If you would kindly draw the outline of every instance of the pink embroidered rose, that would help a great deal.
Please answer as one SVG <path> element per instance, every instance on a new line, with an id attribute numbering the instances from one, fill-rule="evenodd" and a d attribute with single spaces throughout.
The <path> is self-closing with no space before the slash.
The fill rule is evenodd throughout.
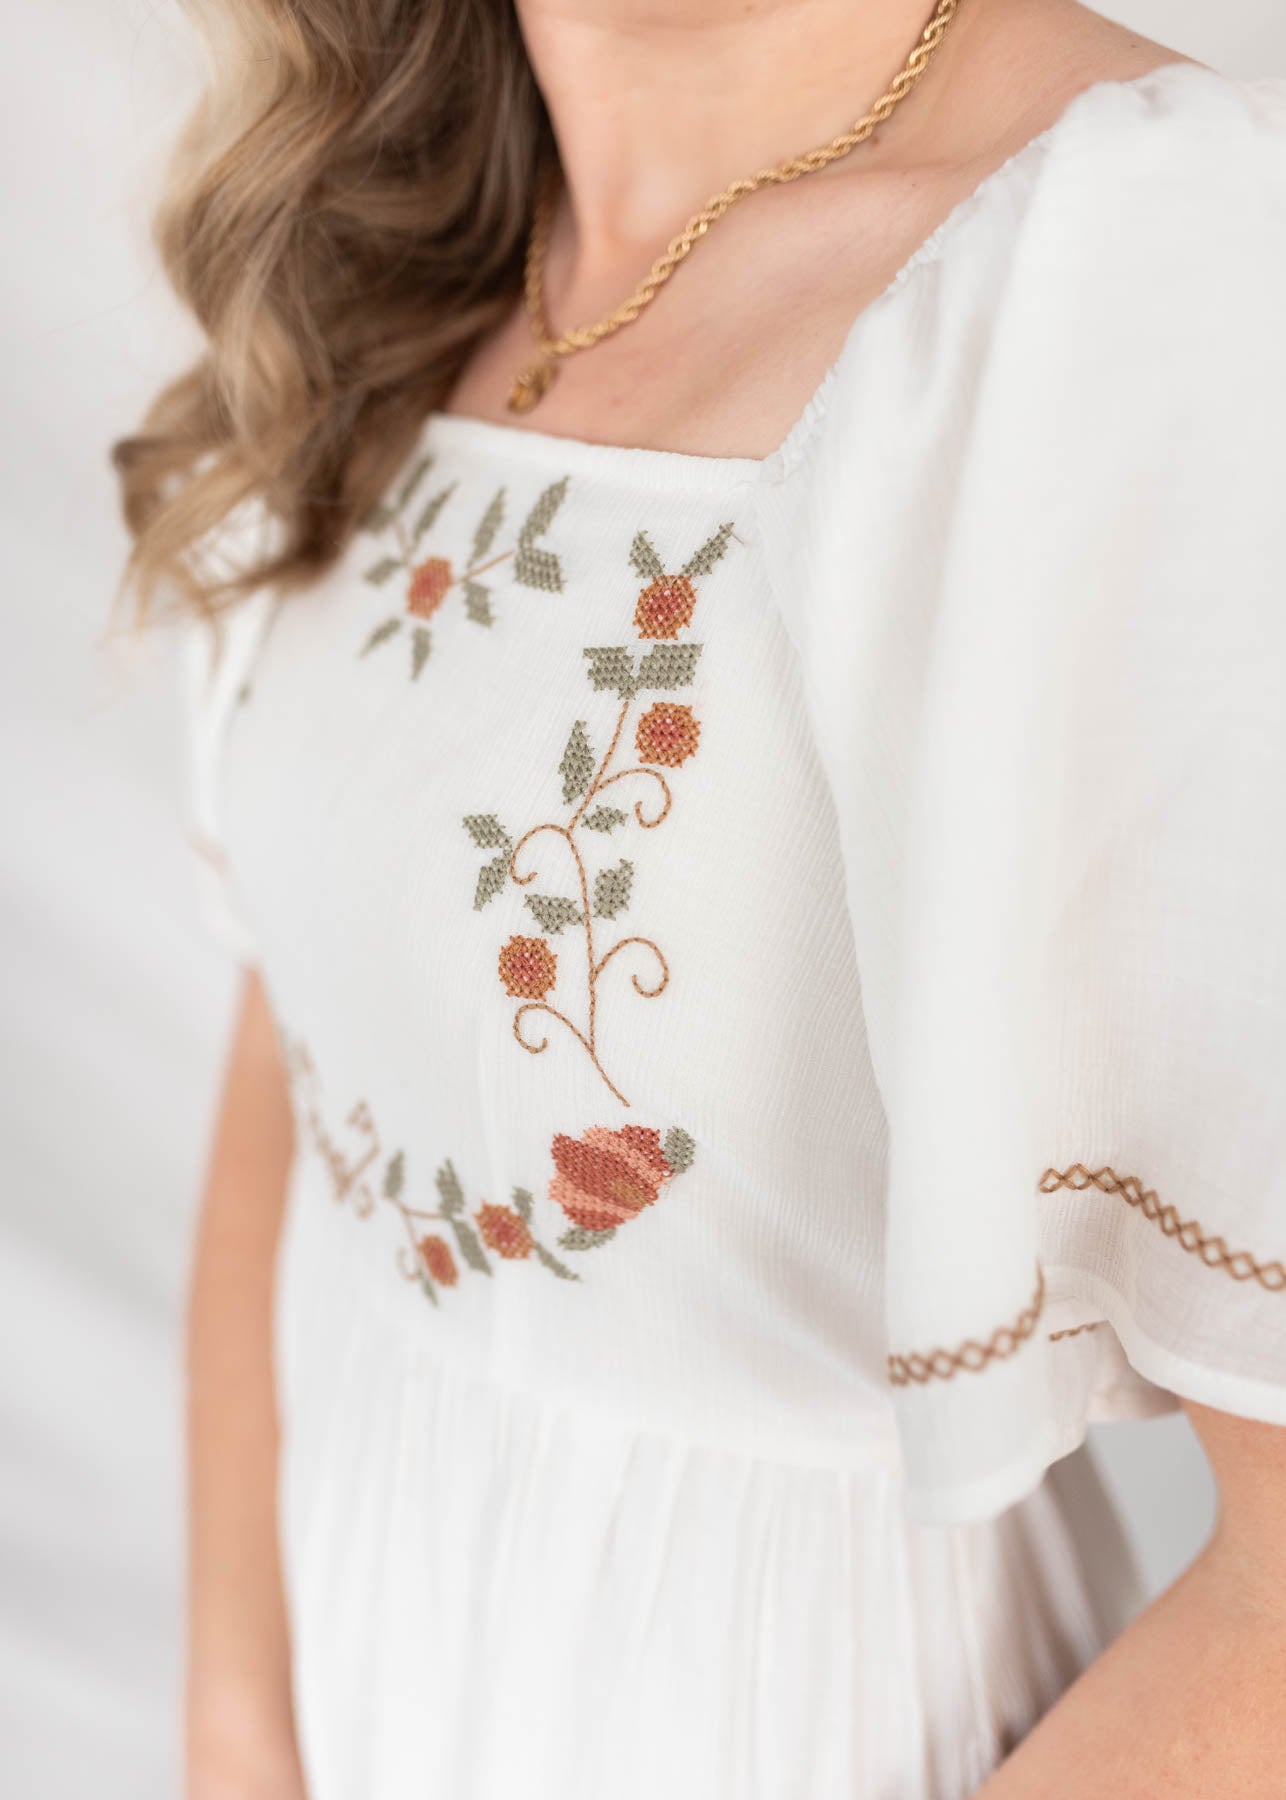
<path id="1" fill-rule="evenodd" d="M 641 759 L 647 763 L 676 767 L 693 755 L 697 746 L 701 726 L 689 706 L 665 702 L 656 702 L 639 719 L 636 732 L 636 746 Z"/>
<path id="2" fill-rule="evenodd" d="M 490 1249 L 504 1259 L 518 1260 L 528 1257 L 533 1247 L 532 1236 L 525 1221 L 513 1209 L 485 1202 L 475 1216 L 483 1240 Z"/>
<path id="3" fill-rule="evenodd" d="M 673 640 L 691 622 L 697 598 L 694 586 L 689 577 L 681 575 L 660 575 L 641 591 L 638 598 L 634 620 L 640 636 L 644 638 Z"/>
<path id="4" fill-rule="evenodd" d="M 552 1153 L 556 1171 L 549 1194 L 574 1224 L 593 1232 L 619 1227 L 655 1201 L 674 1171 L 663 1152 L 659 1132 L 649 1128 L 628 1126 L 614 1130 L 601 1127 L 589 1128 L 579 1140 L 560 1134 L 553 1139 Z"/>
<path id="5" fill-rule="evenodd" d="M 451 563 L 446 559 L 435 557 L 426 560 L 413 569 L 407 595 L 407 611 L 414 616 L 427 619 L 433 615 L 441 604 L 454 579 Z"/>
<path id="6" fill-rule="evenodd" d="M 555 986 L 558 959 L 544 939 L 514 935 L 500 950 L 498 967 L 501 981 L 508 996 L 539 1001 Z"/>
<path id="7" fill-rule="evenodd" d="M 457 1284 L 459 1276 L 458 1268 L 452 1250 L 442 1238 L 430 1235 L 423 1238 L 418 1245 L 420 1257 L 429 1276 L 438 1286 L 451 1287 Z"/>

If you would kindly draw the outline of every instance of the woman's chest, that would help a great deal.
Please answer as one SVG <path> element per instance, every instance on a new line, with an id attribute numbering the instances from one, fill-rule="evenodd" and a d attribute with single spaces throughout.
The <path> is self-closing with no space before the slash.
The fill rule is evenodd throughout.
<path id="1" fill-rule="evenodd" d="M 500 1120 L 661 1124 L 734 1142 L 749 1160 L 787 1171 L 800 1141 L 835 1137 L 822 1099 L 861 1062 L 860 1008 L 829 795 L 816 763 L 794 662 L 759 559 L 748 483 L 707 494 L 627 488 L 524 458 L 502 471 L 489 458 L 416 464 L 323 588 L 277 608 L 227 728 L 222 779 L 226 843 L 280 1016 L 344 1090 L 388 1090 L 424 1137 L 485 1138 Z"/>

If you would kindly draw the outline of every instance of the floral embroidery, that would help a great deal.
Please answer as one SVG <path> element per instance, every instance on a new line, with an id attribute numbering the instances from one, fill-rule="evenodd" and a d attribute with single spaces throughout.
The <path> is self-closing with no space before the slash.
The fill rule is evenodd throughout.
<path id="1" fill-rule="evenodd" d="M 555 985 L 557 970 L 557 958 L 544 939 L 515 936 L 506 942 L 499 955 L 499 971 L 506 993 L 512 997 L 539 1000 Z"/>
<path id="2" fill-rule="evenodd" d="M 558 1021 L 582 1044 L 606 1086 L 624 1106 L 630 1103 L 602 1066 L 598 1049 L 598 985 L 605 970 L 619 952 L 631 948 L 644 952 L 653 969 L 650 977 L 630 976 L 635 993 L 647 999 L 661 995 L 669 981 L 669 964 L 653 939 L 638 935 L 623 936 L 601 953 L 595 940 L 595 921 L 613 921 L 630 907 L 634 862 L 624 857 L 589 872 L 582 833 L 606 839 L 630 821 L 630 813 L 602 800 L 607 791 L 626 781 L 642 781 L 651 787 L 650 804 L 635 798 L 632 817 L 642 830 L 661 826 L 672 806 L 672 792 L 662 768 L 678 768 L 696 754 L 701 726 L 690 705 L 655 700 L 636 718 L 633 737 L 638 763 L 617 768 L 616 760 L 639 695 L 691 686 L 703 645 L 678 639 L 692 622 L 697 602 L 696 580 L 710 572 L 726 551 L 733 529 L 727 522 L 701 546 L 677 574 L 667 573 L 647 534 L 639 530 L 630 546 L 629 563 L 645 583 L 636 599 L 632 623 L 648 646 L 641 654 L 630 644 L 586 647 L 587 677 L 594 692 L 614 692 L 621 702 L 606 750 L 597 755 L 586 719 L 573 721 L 557 770 L 568 817 L 535 824 L 515 840 L 494 812 L 467 815 L 462 822 L 477 849 L 496 852 L 479 870 L 473 904 L 480 911 L 511 881 L 526 889 L 540 874 L 523 854 L 542 833 L 561 840 L 570 859 L 574 894 L 530 892 L 523 897 L 543 937 L 512 936 L 499 953 L 499 976 L 505 995 L 521 1001 L 512 1021 L 515 1038 L 532 1055 L 547 1049 L 548 1037 L 533 1041 L 523 1034 L 528 1015 L 541 1012 Z M 558 955 L 547 940 L 575 927 L 583 933 L 588 983 L 587 1015 L 580 1025 L 549 998 L 557 986 Z"/>
<path id="3" fill-rule="evenodd" d="M 453 1287 L 458 1283 L 459 1271 L 451 1249 L 442 1238 L 430 1234 L 423 1237 L 417 1246 L 420 1257 L 429 1280 L 439 1286 Z"/>
<path id="4" fill-rule="evenodd" d="M 618 1228 L 657 1200 L 668 1180 L 690 1166 L 696 1149 L 690 1136 L 679 1128 L 671 1129 L 663 1142 L 658 1131 L 631 1125 L 615 1130 L 592 1126 L 578 1141 L 560 1134 L 553 1139 L 552 1153 L 556 1171 L 549 1193 L 573 1224 L 558 1241 L 565 1248 L 591 1248 L 609 1240 Z"/>
<path id="5" fill-rule="evenodd" d="M 503 487 L 495 493 L 474 529 L 467 565 L 458 571 L 450 560 L 437 554 L 420 559 L 419 548 L 456 488 L 453 482 L 434 493 L 411 521 L 411 504 L 431 467 L 433 458 L 425 455 L 413 465 L 392 502 L 378 507 L 363 523 L 368 532 L 391 535 L 393 548 L 366 570 L 365 580 L 379 587 L 399 573 L 407 577 L 404 612 L 384 619 L 369 635 L 360 652 L 363 656 L 401 631 L 407 620 L 411 621 L 411 678 L 417 679 L 432 649 L 432 638 L 427 621 L 433 618 L 453 588 L 461 588 L 466 616 L 477 625 L 490 626 L 494 620 L 491 590 L 480 578 L 504 562 L 512 561 L 512 579 L 525 586 L 551 592 L 562 591 L 563 577 L 560 557 L 537 542 L 552 524 L 569 486 L 566 476 L 543 491 L 527 514 L 510 548 L 491 555 L 505 518 L 506 493 Z"/>
<path id="6" fill-rule="evenodd" d="M 534 1248 L 534 1240 L 523 1215 L 509 1208 L 484 1202 L 476 1216 L 485 1244 L 505 1260 L 521 1260 L 526 1258 Z"/>
<path id="7" fill-rule="evenodd" d="M 657 702 L 639 720 L 636 733 L 636 747 L 643 762 L 677 767 L 695 753 L 700 727 L 689 706 Z"/>
<path id="8" fill-rule="evenodd" d="M 359 1100 L 343 1121 L 356 1140 L 347 1150 L 326 1124 L 317 1069 L 305 1044 L 281 1034 L 302 1130 L 320 1156 L 337 1202 L 351 1202 L 357 1217 L 369 1217 L 380 1198 L 398 1213 L 405 1237 L 396 1261 L 403 1275 L 419 1284 L 428 1298 L 437 1305 L 441 1290 L 456 1288 L 464 1271 L 494 1276 L 493 1256 L 502 1263 L 534 1261 L 561 1280 L 578 1281 L 582 1277 L 545 1244 L 535 1224 L 536 1203 L 530 1191 L 515 1186 L 508 1205 L 482 1199 L 471 1209 L 452 1161 L 443 1162 L 433 1176 L 434 1202 L 410 1195 L 406 1152 L 400 1149 L 385 1157 L 371 1107 Z M 630 1126 L 619 1129 L 591 1127 L 578 1139 L 557 1133 L 550 1148 L 554 1169 L 547 1196 L 568 1223 L 556 1240 L 558 1248 L 571 1254 L 597 1248 L 612 1240 L 618 1228 L 657 1201 L 671 1180 L 688 1169 L 695 1159 L 695 1144 L 687 1132 L 675 1126 L 663 1136 L 655 1129 Z M 383 1176 L 372 1185 L 380 1162 Z"/>
<path id="9" fill-rule="evenodd" d="M 365 1176 L 379 1160 L 380 1144 L 370 1109 L 365 1101 L 358 1101 L 343 1123 L 358 1139 L 353 1152 L 347 1152 L 327 1127 L 322 1109 L 319 1078 L 311 1056 L 304 1043 L 281 1034 L 287 1069 L 294 1085 L 300 1121 L 326 1167 L 336 1200 L 350 1201 L 359 1217 L 366 1217 L 375 1209 L 375 1196 Z"/>

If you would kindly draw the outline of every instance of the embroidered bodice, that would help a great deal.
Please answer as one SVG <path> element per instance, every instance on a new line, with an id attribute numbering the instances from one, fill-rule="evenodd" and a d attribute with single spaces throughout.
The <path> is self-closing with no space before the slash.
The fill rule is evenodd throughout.
<path id="1" fill-rule="evenodd" d="M 236 901 L 265 970 L 292 1066 L 305 1144 L 349 1218 L 351 1273 L 366 1299 L 448 1360 L 634 1419 L 740 1445 L 798 1443 L 801 1452 L 890 1435 L 878 1300 L 885 1129 L 865 1044 L 832 804 L 804 719 L 798 673 L 757 541 L 756 465 L 646 456 L 643 485 L 633 459 L 447 417 L 433 421 L 404 479 L 322 591 L 270 613 L 225 729 L 221 802 Z"/>

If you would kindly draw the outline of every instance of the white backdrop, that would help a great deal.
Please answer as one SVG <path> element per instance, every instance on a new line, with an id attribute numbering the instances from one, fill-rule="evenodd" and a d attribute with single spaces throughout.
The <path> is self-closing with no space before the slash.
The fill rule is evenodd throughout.
<path id="1" fill-rule="evenodd" d="M 178 1674 L 179 1442 L 178 1330 L 182 1273 L 233 989 L 232 972 L 200 927 L 184 832 L 178 686 L 163 639 L 140 652 L 108 629 L 111 598 L 124 550 L 105 450 L 185 352 L 186 336 L 147 253 L 146 213 L 161 153 L 195 89 L 200 63 L 174 0 L 42 0 L 7 19 L 0 130 L 4 148 L 0 537 L 8 636 L 0 662 L 0 971 L 3 977 L 0 1233 L 0 1748 L 5 1793 L 18 1800 L 111 1800 L 164 1800 L 177 1792 L 174 1714 Z M 1211 1488 L 1186 1424 L 1173 1419 L 1100 1431 L 1097 1452 L 1125 1507 L 1150 1585 L 1166 1583 L 1200 1544 L 1210 1520 Z M 1286 21 L 1271 0 L 1117 0 L 1103 10 L 1230 72 L 1286 74 Z"/>

